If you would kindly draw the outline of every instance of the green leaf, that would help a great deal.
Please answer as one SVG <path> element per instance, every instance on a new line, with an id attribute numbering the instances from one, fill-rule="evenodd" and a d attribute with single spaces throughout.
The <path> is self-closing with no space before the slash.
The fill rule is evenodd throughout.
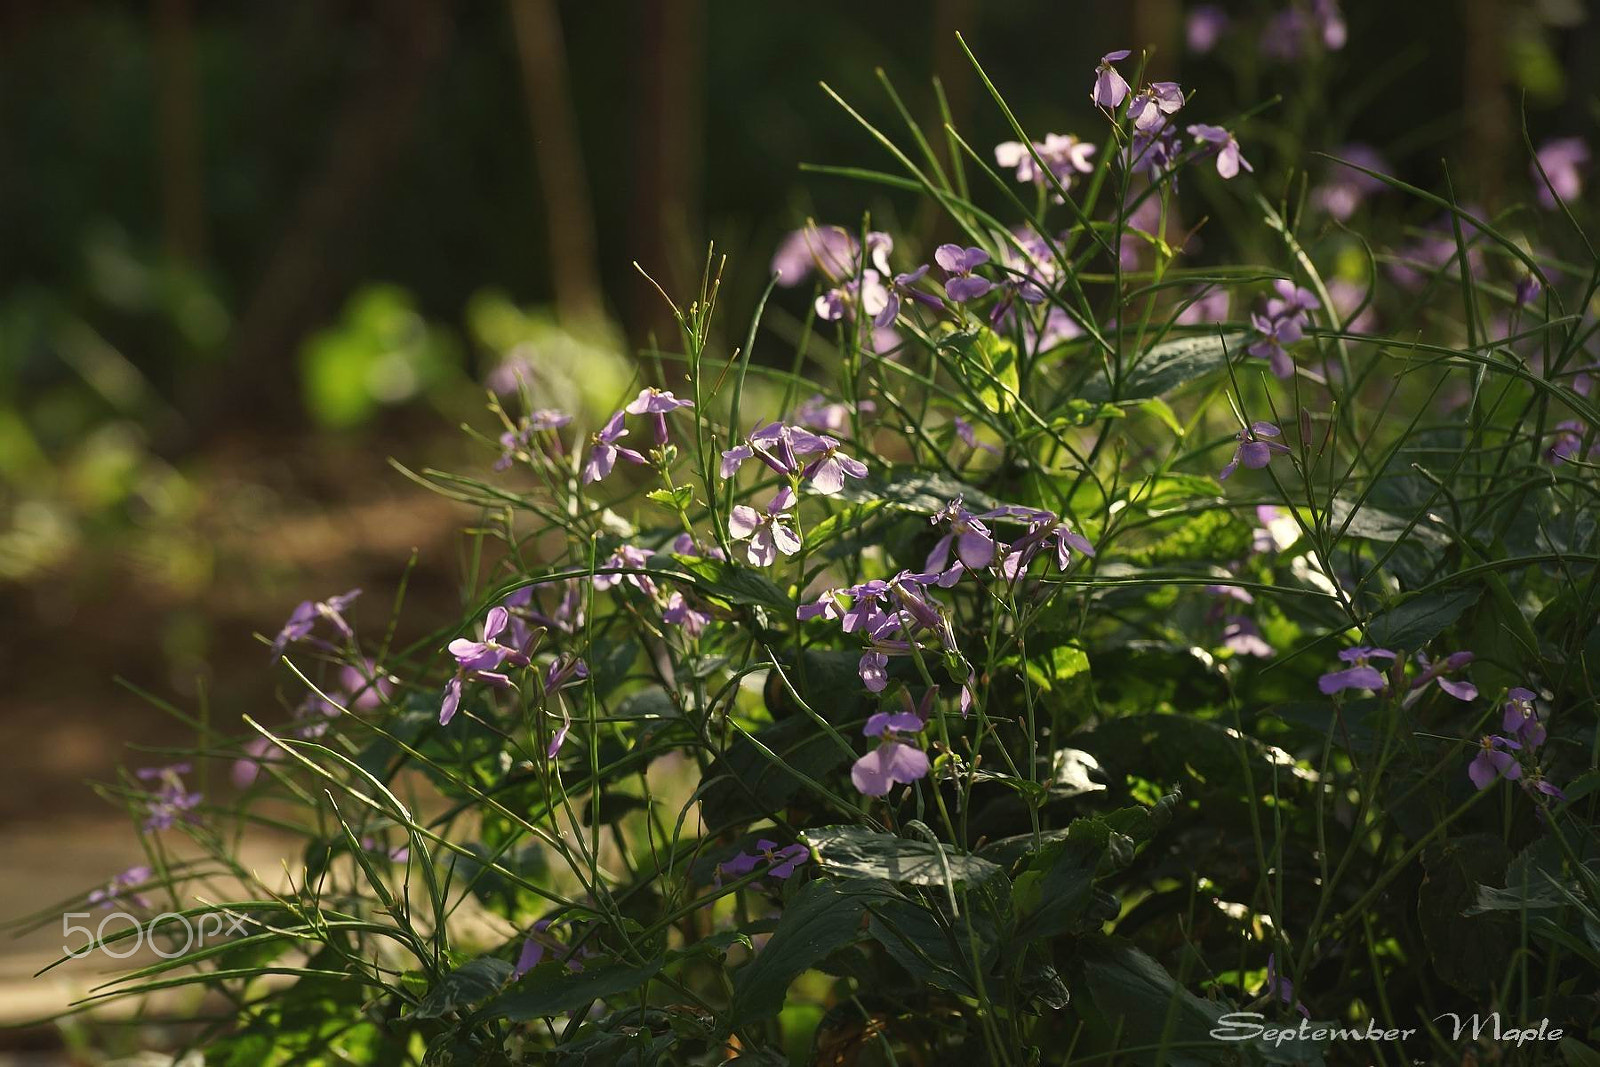
<path id="1" fill-rule="evenodd" d="M 626 993 L 635 994 L 660 971 L 665 959 L 658 958 L 643 964 L 630 964 L 620 960 L 601 962 L 593 960 L 585 961 L 582 971 L 572 972 L 564 961 L 550 960 L 537 966 L 484 1008 L 485 1017 L 508 1019 L 514 1021 L 530 1021 L 580 1009 L 595 1001 Z"/>
<path id="2" fill-rule="evenodd" d="M 769 609 L 780 617 L 790 620 L 794 618 L 795 604 L 783 590 L 755 569 L 712 558 L 672 555 L 672 559 L 691 573 L 694 586 L 700 593 L 734 604 L 753 605 Z M 663 576 L 680 581 L 683 576 L 664 571 Z"/>
<path id="3" fill-rule="evenodd" d="M 463 965 L 442 978 L 421 1001 L 415 1013 L 418 1019 L 438 1018 L 455 1011 L 465 1012 L 497 993 L 513 973 L 514 967 L 508 962 L 490 957 L 480 957 Z"/>
<path id="4" fill-rule="evenodd" d="M 848 479 L 845 488 L 835 498 L 858 503 L 880 500 L 886 507 L 930 516 L 956 497 L 962 497 L 969 510 L 987 510 L 999 506 L 999 501 L 978 488 L 944 474 L 921 472 L 891 472 L 884 478 L 871 476 L 860 480 Z"/>
<path id="5" fill-rule="evenodd" d="M 888 887 L 876 882 L 818 879 L 805 884 L 786 907 L 767 944 L 751 962 L 736 972 L 728 1023 L 732 1028 L 775 1015 L 783 1008 L 788 988 L 793 980 L 832 953 L 863 936 L 862 920 L 869 900 L 892 894 Z"/>
<path id="6" fill-rule="evenodd" d="M 1015 879 L 1011 898 L 1018 917 L 1016 938 L 1023 941 L 1083 931 L 1115 917 L 1116 904 L 1095 891 L 1095 878 L 1111 844 L 1111 833 L 1104 823 L 1091 819 L 1076 819 L 1062 836 L 1055 837 L 1033 854 L 1026 868 Z"/>
<path id="7" fill-rule="evenodd" d="M 867 931 L 916 981 L 965 996 L 978 995 L 971 977 L 976 969 L 989 974 L 998 958 L 1001 944 L 1000 932 L 992 911 L 975 908 L 970 909 L 958 920 L 943 919 L 922 905 L 911 900 L 887 897 L 870 902 Z M 970 921 L 977 936 L 980 958 L 975 961 L 966 925 Z"/>
<path id="8" fill-rule="evenodd" d="M 716 830 L 746 823 L 783 809 L 806 784 L 801 775 L 814 780 L 821 779 L 850 757 L 806 716 L 798 715 L 762 728 L 750 736 L 738 733 L 705 773 L 701 807 L 708 826 Z M 774 762 L 761 748 L 766 747 L 781 762 Z"/>
<path id="9" fill-rule="evenodd" d="M 814 858 L 824 870 L 849 877 L 875 879 L 926 886 L 946 886 L 952 884 L 981 882 L 1001 873 L 1001 869 L 993 863 L 934 842 L 905 838 L 855 827 L 835 826 L 802 830 L 802 839 L 812 847 Z"/>
<path id="10" fill-rule="evenodd" d="M 1358 505 L 1343 498 L 1336 497 L 1332 500 L 1329 519 L 1334 532 L 1346 524 L 1344 535 L 1392 544 L 1405 536 L 1431 547 L 1441 547 L 1449 543 L 1449 536 L 1422 518 L 1407 532 L 1409 520 L 1366 504 Z"/>
<path id="11" fill-rule="evenodd" d="M 1463 588 L 1441 590 L 1412 598 L 1397 606 L 1372 617 L 1367 624 L 1368 635 L 1376 645 L 1397 650 L 1416 651 L 1435 638 L 1481 598 L 1482 586 L 1474 585 Z"/>
<path id="12" fill-rule="evenodd" d="M 1002 414 L 1014 406 L 1019 384 L 1015 344 L 986 327 L 980 327 L 975 330 L 954 334 L 940 342 L 940 349 L 952 349 L 959 354 L 957 369 L 990 414 Z"/>
<path id="13" fill-rule="evenodd" d="M 1208 334 L 1177 338 L 1152 347 L 1126 371 L 1117 399 L 1123 402 L 1146 400 L 1162 396 L 1193 383 L 1223 367 L 1230 351 L 1238 350 L 1246 337 L 1241 332 L 1227 335 Z M 1081 398 L 1092 401 L 1112 400 L 1110 385 L 1102 373 L 1089 379 L 1078 393 Z"/>
<path id="14" fill-rule="evenodd" d="M 663 488 L 658 488 L 651 490 L 644 495 L 651 501 L 676 510 L 686 509 L 693 501 L 693 491 L 691 485 L 682 485 L 670 490 Z"/>
<path id="15" fill-rule="evenodd" d="M 1087 939 L 1079 943 L 1074 969 L 1077 1012 L 1090 1024 L 1090 1031 L 1101 1042 L 1117 1041 L 1150 1049 L 1142 1054 L 1132 1054 L 1126 1062 L 1159 1063 L 1168 1067 L 1239 1062 L 1242 1048 L 1209 1037 L 1228 1005 L 1199 998 L 1190 993 L 1151 957 L 1121 939 Z"/>
<path id="16" fill-rule="evenodd" d="M 1152 397 L 1139 405 L 1140 410 L 1155 417 L 1171 430 L 1180 439 L 1186 435 L 1186 430 L 1168 403 L 1158 397 Z"/>

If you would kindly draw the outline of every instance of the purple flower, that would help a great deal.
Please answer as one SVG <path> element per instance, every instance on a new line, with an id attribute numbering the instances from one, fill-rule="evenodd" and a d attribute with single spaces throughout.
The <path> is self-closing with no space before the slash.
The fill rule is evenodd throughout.
<path id="1" fill-rule="evenodd" d="M 1552 443 L 1545 453 L 1546 461 L 1552 463 L 1573 461 L 1581 455 L 1586 428 L 1582 422 L 1575 420 L 1563 420 L 1554 427 L 1551 435 L 1553 439 Z M 1588 448 L 1590 457 L 1600 454 L 1600 439 Z"/>
<path id="2" fill-rule="evenodd" d="M 949 522 L 951 530 L 938 541 L 930 552 L 924 565 L 924 570 L 930 572 L 944 572 L 948 566 L 952 545 L 962 566 L 969 570 L 982 569 L 991 563 L 997 551 L 997 546 L 987 527 L 972 513 L 963 507 L 962 498 L 957 497 L 930 518 L 930 524 Z"/>
<path id="3" fill-rule="evenodd" d="M 1273 374 L 1280 379 L 1291 378 L 1294 373 L 1294 364 L 1285 346 L 1298 342 L 1303 335 L 1300 323 L 1295 318 L 1272 319 L 1252 313 L 1252 325 L 1261 336 L 1247 347 L 1247 352 L 1252 356 L 1267 359 Z"/>
<path id="4" fill-rule="evenodd" d="M 1537 750 L 1547 738 L 1547 729 L 1539 718 L 1534 703 L 1537 694 L 1527 688 L 1515 687 L 1507 693 L 1508 698 L 1503 708 L 1503 729 L 1505 733 L 1518 739 L 1522 745 L 1530 751 Z"/>
<path id="5" fill-rule="evenodd" d="M 793 418 L 796 424 L 829 433 L 841 433 L 850 426 L 850 407 L 843 403 L 830 402 L 820 393 L 809 398 L 796 409 Z M 857 403 L 857 411 L 861 416 L 876 412 L 876 406 L 871 400 L 864 400 Z"/>
<path id="6" fill-rule="evenodd" d="M 1130 91 L 1130 85 L 1111 64 L 1125 59 L 1131 54 L 1129 50 L 1117 50 L 1104 55 L 1096 69 L 1096 77 L 1091 93 L 1091 99 L 1097 106 L 1108 109 L 1114 109 L 1119 107 Z"/>
<path id="7" fill-rule="evenodd" d="M 1178 83 L 1166 81 L 1153 83 L 1138 91 L 1128 109 L 1137 130 L 1148 132 L 1163 126 L 1169 116 L 1180 110 L 1184 104 L 1183 92 Z"/>
<path id="8" fill-rule="evenodd" d="M 1320 691 L 1327 696 L 1348 689 L 1359 689 L 1373 691 L 1385 689 L 1387 682 L 1383 674 L 1368 663 L 1373 659 L 1395 659 L 1396 653 L 1389 650 L 1364 646 L 1341 650 L 1338 654 L 1339 660 L 1352 665 L 1347 668 L 1323 674 L 1318 681 Z"/>
<path id="9" fill-rule="evenodd" d="M 597 590 L 608 590 L 625 581 L 647 596 L 654 597 L 658 587 L 648 574 L 634 573 L 597 573 L 593 580 L 593 587 Z M 623 569 L 642 570 L 654 554 L 654 550 L 622 544 L 601 566 L 607 570 L 619 570 Z"/>
<path id="10" fill-rule="evenodd" d="M 998 508 L 982 514 L 980 518 L 1020 518 L 1029 523 L 1029 529 L 1024 535 L 1011 544 L 1001 564 L 1001 573 L 1010 581 L 1015 581 L 1026 569 L 1040 551 L 1053 546 L 1057 567 L 1064 572 L 1069 566 L 1073 549 L 1089 557 L 1095 556 L 1095 549 L 1089 541 L 1074 530 L 1068 522 L 1046 510 L 1024 509 Z"/>
<path id="11" fill-rule="evenodd" d="M 788 523 L 785 513 L 795 505 L 794 492 L 786 487 L 775 494 L 769 503 L 764 514 L 747 505 L 735 505 L 729 518 L 729 534 L 735 540 L 748 542 L 746 557 L 750 564 L 761 567 L 771 566 L 780 551 L 788 557 L 798 552 L 802 546 L 801 538 Z"/>
<path id="12" fill-rule="evenodd" d="M 1347 42 L 1348 30 L 1337 0 L 1311 0 L 1311 12 L 1323 45 L 1330 51 L 1341 50 Z"/>
<path id="13" fill-rule="evenodd" d="M 1123 163 L 1132 173 L 1145 176 L 1152 183 L 1160 181 L 1175 169 L 1182 152 L 1182 145 L 1176 129 L 1168 124 L 1152 130 L 1135 130 L 1128 147 L 1123 154 Z M 1154 221 L 1159 224 L 1160 202 L 1149 197 L 1148 202 L 1155 202 Z M 1152 209 L 1145 209 L 1144 213 L 1147 217 Z M 1176 190 L 1176 177 L 1171 186 Z"/>
<path id="14" fill-rule="evenodd" d="M 1458 651 L 1442 659 L 1430 662 L 1422 652 L 1417 653 L 1417 660 L 1423 671 L 1411 684 L 1414 693 L 1436 681 L 1440 689 L 1459 700 L 1468 701 L 1476 699 L 1478 691 L 1475 685 L 1466 680 L 1457 681 L 1447 676 L 1463 671 L 1475 658 L 1471 651 Z"/>
<path id="15" fill-rule="evenodd" d="M 645 457 L 633 449 L 617 445 L 617 441 L 629 434 L 624 424 L 625 411 L 618 410 L 608 421 L 602 429 L 591 436 L 592 447 L 582 475 L 584 484 L 590 484 L 606 477 L 612 470 L 616 461 L 620 457 L 637 464 L 645 464 Z"/>
<path id="16" fill-rule="evenodd" d="M 1274 425 L 1264 421 L 1255 421 L 1248 427 L 1237 432 L 1235 437 L 1240 442 L 1231 460 L 1218 475 L 1219 480 L 1226 480 L 1242 465 L 1248 469 L 1260 469 L 1266 467 L 1274 454 L 1287 453 L 1291 450 L 1282 443 L 1267 439 L 1279 437 L 1282 432 Z"/>
<path id="17" fill-rule="evenodd" d="M 870 716 L 862 732 L 865 736 L 881 738 L 879 746 L 853 763 L 851 773 L 852 781 L 856 789 L 864 795 L 875 797 L 885 796 L 896 783 L 909 784 L 928 775 L 931 765 L 925 751 L 899 741 L 899 735 L 920 732 L 926 724 L 920 716 L 911 712 L 879 712 Z"/>
<path id="18" fill-rule="evenodd" d="M 818 226 L 809 222 L 805 227 L 789 232 L 781 243 L 772 261 L 771 270 L 778 275 L 778 284 L 786 288 L 798 285 L 816 268 L 831 278 L 851 274 L 851 265 L 857 257 L 858 247 L 856 239 L 843 228 L 836 226 Z"/>
<path id="19" fill-rule="evenodd" d="M 1226 322 L 1230 311 L 1231 300 L 1229 292 L 1225 289 L 1211 288 L 1201 292 L 1177 315 L 1175 322 L 1179 325 L 1199 325 Z"/>
<path id="20" fill-rule="evenodd" d="M 1185 35 L 1188 49 L 1198 55 L 1204 55 L 1213 50 L 1230 25 L 1230 19 L 1224 10 L 1215 4 L 1205 3 L 1192 8 L 1186 20 Z"/>
<path id="21" fill-rule="evenodd" d="M 1514 306 L 1519 309 L 1528 306 L 1538 299 L 1543 290 L 1543 286 L 1538 277 L 1530 273 L 1519 280 L 1515 290 Z"/>
<path id="22" fill-rule="evenodd" d="M 447 725 L 458 710 L 465 682 L 469 680 L 481 682 L 500 688 L 510 687 L 510 678 L 496 669 L 508 661 L 518 666 L 526 666 L 529 661 L 526 648 L 509 646 L 496 640 L 508 627 L 512 617 L 506 607 L 498 605 L 489 610 L 482 625 L 480 639 L 476 641 L 458 638 L 450 642 L 448 650 L 458 663 L 456 673 L 447 683 L 441 699 L 440 725 Z"/>
<path id="23" fill-rule="evenodd" d="M 552 920 L 545 919 L 534 923 L 522 947 L 513 974 L 514 979 L 520 979 L 543 961 L 548 953 L 566 954 L 569 948 L 550 931 L 555 924 Z M 583 970 L 582 959 L 593 955 L 593 951 L 586 946 L 579 949 L 566 963 L 567 970 L 575 973 Z"/>
<path id="24" fill-rule="evenodd" d="M 829 447 L 825 438 L 799 426 L 771 423 L 752 432 L 745 443 L 723 452 L 719 475 L 725 479 L 733 476 L 747 459 L 756 458 L 780 476 L 792 476 L 802 472 L 798 457 L 824 451 Z"/>
<path id="25" fill-rule="evenodd" d="M 1275 648 L 1265 641 L 1257 625 L 1248 617 L 1236 615 L 1228 615 L 1224 617 L 1223 642 L 1224 646 L 1237 654 L 1266 658 L 1275 655 Z"/>
<path id="26" fill-rule="evenodd" d="M 697 637 L 713 619 L 710 615 L 693 607 L 680 591 L 675 590 L 669 594 L 662 612 L 662 619 L 665 624 L 681 627 L 685 634 L 690 637 Z"/>
<path id="27" fill-rule="evenodd" d="M 1522 788 L 1537 800 L 1544 796 L 1560 803 L 1568 799 L 1561 789 L 1543 777 L 1543 773 L 1536 768 L 1528 771 L 1522 778 Z"/>
<path id="28" fill-rule="evenodd" d="M 832 437 L 819 436 L 818 440 L 825 446 L 822 453 L 802 470 L 801 476 L 809 480 L 811 489 L 819 495 L 828 496 L 836 495 L 843 490 L 845 476 L 858 480 L 867 477 L 868 469 L 863 463 L 838 451 L 841 443 Z"/>
<path id="29" fill-rule="evenodd" d="M 815 309 L 818 318 L 831 322 L 853 317 L 858 306 L 875 327 L 886 327 L 893 322 L 898 312 L 898 304 L 882 281 L 879 273 L 873 269 L 866 269 L 859 278 L 848 278 L 836 287 L 828 290 L 816 298 Z"/>
<path id="30" fill-rule="evenodd" d="M 1573 136 L 1546 141 L 1537 151 L 1537 166 L 1530 167 L 1539 202 L 1548 209 L 1554 209 L 1560 201 L 1571 203 L 1580 198 L 1583 184 L 1583 174 L 1590 160 L 1590 149 L 1582 138 Z M 1544 178 L 1539 173 L 1540 167 L 1544 172 Z"/>
<path id="31" fill-rule="evenodd" d="M 133 866 L 114 876 L 106 886 L 91 891 L 87 897 L 87 903 L 106 909 L 111 908 L 116 900 L 123 896 L 124 891 L 148 881 L 153 873 L 149 866 Z M 142 908 L 150 907 L 149 901 L 141 895 L 135 893 L 126 897 L 130 902 Z"/>
<path id="32" fill-rule="evenodd" d="M 858 667 L 858 673 L 863 683 L 869 691 L 876 693 L 884 691 L 888 682 L 888 656 L 884 652 L 876 650 L 868 650 L 861 656 Z"/>
<path id="33" fill-rule="evenodd" d="M 795 616 L 799 622 L 819 618 L 827 621 L 840 621 L 842 615 L 836 598 L 840 590 L 827 590 L 822 593 L 814 603 L 798 605 Z"/>
<path id="34" fill-rule="evenodd" d="M 655 440 L 658 445 L 665 445 L 669 439 L 666 414 L 676 409 L 694 406 L 692 400 L 676 398 L 670 391 L 660 390 L 653 387 L 648 387 L 640 391 L 636 399 L 623 408 L 627 413 L 637 415 L 648 415 L 652 417 L 655 430 Z"/>
<path id="35" fill-rule="evenodd" d="M 973 270 L 989 261 L 989 254 L 977 246 L 964 248 L 954 244 L 942 244 L 935 251 L 935 262 L 951 276 L 943 284 L 950 299 L 958 303 L 964 303 L 981 297 L 993 289 L 993 283 L 987 279 L 974 275 Z"/>
<path id="36" fill-rule="evenodd" d="M 1468 768 L 1469 777 L 1479 791 L 1486 789 L 1498 779 L 1515 780 L 1522 776 L 1522 767 L 1512 752 L 1523 748 L 1519 741 L 1495 735 L 1485 735 L 1480 742 L 1478 751 Z"/>
<path id="37" fill-rule="evenodd" d="M 1243 157 L 1234 135 L 1222 127 L 1204 124 L 1197 124 L 1187 127 L 1188 134 L 1195 139 L 1196 147 L 1207 146 L 1204 155 L 1216 154 L 1216 172 L 1224 179 L 1233 179 L 1242 167 L 1245 171 L 1253 171 L 1253 166 Z"/>
<path id="38" fill-rule="evenodd" d="M 1345 221 L 1355 213 L 1368 196 L 1384 190 L 1386 186 L 1384 182 L 1350 165 L 1355 164 L 1370 171 L 1387 172 L 1391 168 L 1386 159 L 1369 145 L 1354 143 L 1339 148 L 1335 154 L 1341 158 L 1334 161 L 1334 171 L 1324 183 L 1312 191 L 1312 202 L 1338 221 Z"/>
<path id="39" fill-rule="evenodd" d="M 542 409 L 532 412 L 521 420 L 516 430 L 503 432 L 499 438 L 503 453 L 493 466 L 496 471 L 508 469 L 519 451 L 530 450 L 536 434 L 551 432 L 571 422 L 572 416 L 553 409 Z M 554 438 L 555 450 L 560 451 L 559 438 Z"/>
<path id="40" fill-rule="evenodd" d="M 234 761 L 231 771 L 231 778 L 235 786 L 241 789 L 246 788 L 257 779 L 265 762 L 281 759 L 276 745 L 268 738 L 258 735 L 247 740 L 242 747 L 245 755 Z"/>
<path id="41" fill-rule="evenodd" d="M 799 866 L 812 861 L 811 851 L 807 845 L 796 843 L 779 849 L 777 843 L 767 839 L 759 839 L 756 844 L 757 853 L 739 853 L 733 857 L 718 864 L 715 875 L 715 884 L 720 887 L 725 876 L 740 878 L 750 873 L 764 862 L 768 867 L 765 873 L 769 877 L 780 880 L 785 880 L 793 876 Z"/>
<path id="42" fill-rule="evenodd" d="M 1073 135 L 1049 133 L 1042 142 L 1032 142 L 1033 153 L 1028 152 L 1028 145 L 1021 142 L 1009 141 L 994 146 L 994 157 L 999 167 L 1013 170 L 1017 181 L 1046 186 L 1045 173 L 1035 162 L 1035 153 L 1063 190 L 1070 189 L 1075 175 L 1093 173 L 1092 157 L 1097 150 L 1094 144 L 1080 140 Z M 1060 194 L 1053 194 L 1056 201 L 1061 202 Z"/>
<path id="43" fill-rule="evenodd" d="M 1266 996 L 1291 1006 L 1305 1018 L 1309 1018 L 1309 1012 L 1305 1005 L 1297 1001 L 1293 984 L 1290 979 L 1277 973 L 1275 959 L 1275 954 L 1269 954 L 1267 966 L 1267 979 L 1265 985 L 1257 992 L 1257 996 Z"/>
<path id="44" fill-rule="evenodd" d="M 334 596 L 322 601 L 303 601 L 298 605 L 275 638 L 272 647 L 272 658 L 278 658 L 288 645 L 305 639 L 310 636 L 318 619 L 325 619 L 337 629 L 347 641 L 354 638 L 353 630 L 342 615 L 361 593 L 361 589 L 353 589 L 343 594 Z"/>
<path id="45" fill-rule="evenodd" d="M 589 671 L 585 662 L 571 653 L 563 653 L 548 665 L 543 681 L 543 690 L 546 698 L 560 691 L 580 684 L 589 677 Z"/>
<path id="46" fill-rule="evenodd" d="M 135 773 L 139 779 L 158 783 L 156 789 L 144 797 L 148 816 L 143 824 L 146 831 L 168 830 L 180 819 L 193 821 L 192 810 L 202 802 L 202 794 L 190 792 L 183 783 L 181 776 L 192 769 L 189 763 L 180 763 L 166 766 L 139 768 Z"/>

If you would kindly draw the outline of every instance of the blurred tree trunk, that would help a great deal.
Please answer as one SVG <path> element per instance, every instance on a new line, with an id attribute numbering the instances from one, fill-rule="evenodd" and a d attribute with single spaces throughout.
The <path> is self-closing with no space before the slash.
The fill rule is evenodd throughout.
<path id="1" fill-rule="evenodd" d="M 1508 28 L 1503 0 L 1462 0 L 1466 41 L 1463 69 L 1464 126 L 1471 131 L 1472 150 L 1464 160 L 1469 180 L 1464 187 L 1457 185 L 1457 194 L 1480 197 L 1487 205 L 1496 203 L 1502 190 L 1506 155 L 1511 150 L 1513 133 L 1512 113 L 1506 89 L 1506 36 Z"/>
<path id="2" fill-rule="evenodd" d="M 207 399 L 184 409 L 207 412 L 201 435 L 216 431 L 245 409 L 256 423 L 272 424 L 293 416 L 286 405 L 294 396 L 293 365 L 303 335 L 336 308 L 349 286 L 350 257 L 344 253 L 354 242 L 375 189 L 389 172 L 412 127 L 427 84 L 452 35 L 448 0 L 396 0 L 374 4 L 378 57 L 372 65 L 351 72 L 351 91 L 328 126 L 327 151 L 320 167 L 305 184 L 235 328 L 227 364 L 216 378 L 198 384 Z"/>
<path id="3" fill-rule="evenodd" d="M 697 287 L 706 249 L 699 204 L 703 129 L 704 0 L 643 0 L 638 9 L 637 64 L 639 73 L 631 231 L 639 264 L 676 299 Z M 676 337 L 670 314 L 653 288 L 640 279 L 629 286 L 633 295 L 630 331 L 639 340 L 652 330 L 663 342 Z"/>
<path id="4" fill-rule="evenodd" d="M 566 323 L 596 319 L 602 312 L 596 257 L 594 221 L 580 141 L 568 81 L 568 67 L 559 14 L 554 0 L 511 0 L 510 5 L 528 115 L 534 140 L 535 161 L 543 194 L 549 241 L 549 256 L 557 314 Z"/>
<path id="5" fill-rule="evenodd" d="M 158 139 L 158 186 L 161 197 L 164 244 L 169 255 L 192 264 L 203 262 L 206 251 L 204 183 L 201 144 L 200 104 L 195 65 L 191 0 L 155 0 L 155 67 Z"/>

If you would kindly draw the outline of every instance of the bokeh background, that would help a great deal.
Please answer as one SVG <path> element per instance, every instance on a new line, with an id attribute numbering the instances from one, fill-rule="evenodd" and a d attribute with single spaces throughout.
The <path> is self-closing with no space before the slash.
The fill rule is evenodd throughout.
<path id="1" fill-rule="evenodd" d="M 409 566 L 409 619 L 455 610 L 464 568 L 459 507 L 412 485 L 394 464 L 485 472 L 494 454 L 459 431 L 463 421 L 492 434 L 484 387 L 508 359 L 559 371 L 608 411 L 626 386 L 636 352 L 673 336 L 664 305 L 633 262 L 678 295 L 694 287 L 710 241 L 727 257 L 723 328 L 736 344 L 781 235 L 808 217 L 858 224 L 863 210 L 927 247 L 943 237 L 936 218 L 870 187 L 800 170 L 801 162 L 883 167 L 883 151 L 819 87 L 825 81 L 875 123 L 904 131 L 876 73 L 881 69 L 919 121 L 937 123 L 936 77 L 957 125 L 977 147 L 1010 138 L 955 40 L 960 30 L 1036 137 L 1048 130 L 1101 136 L 1087 94 L 1097 56 L 1116 47 L 1150 47 L 1149 72 L 1195 90 L 1210 122 L 1281 95 L 1240 137 L 1268 196 L 1295 196 L 1311 153 L 1359 141 L 1379 146 L 1400 176 L 1437 189 L 1447 166 L 1459 197 L 1492 209 L 1527 190 L 1523 124 L 1534 143 L 1595 128 L 1600 17 L 1585 0 L 1346 0 L 1344 47 L 1274 58 L 1261 34 L 1297 4 L 1284 0 L 1220 4 L 1229 24 L 1209 51 L 1186 40 L 1195 5 L 1169 0 L 930 0 L 917 4 L 724 0 L 318 0 L 314 2 L 9 0 L 0 4 L 0 678 L 0 916 L 82 889 L 125 865 L 110 855 L 126 821 L 83 784 L 138 756 L 125 746 L 177 744 L 187 731 L 116 679 L 227 723 L 277 698 L 265 647 L 251 635 L 274 632 L 296 601 L 364 586 L 356 620 L 380 627 Z M 776 297 L 756 359 L 786 362 L 810 292 Z M 19 1015 L 20 965 L 0 968 L 0 1020 Z M 1243 233 L 1195 249 L 1214 258 Z"/>

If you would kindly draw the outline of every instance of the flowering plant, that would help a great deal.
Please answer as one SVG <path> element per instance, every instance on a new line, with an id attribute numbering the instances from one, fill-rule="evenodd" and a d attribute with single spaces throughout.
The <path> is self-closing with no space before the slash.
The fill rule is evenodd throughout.
<path id="1" fill-rule="evenodd" d="M 1080 75 L 1098 123 L 1091 136 L 1025 131 L 995 90 L 1010 136 L 986 154 L 951 133 L 952 155 L 867 127 L 903 174 L 853 173 L 932 200 L 952 241 L 808 222 L 783 242 L 743 345 L 721 342 L 722 260 L 673 311 L 681 344 L 589 427 L 528 387 L 471 476 L 419 475 L 476 513 L 471 609 L 404 646 L 361 617 L 355 591 L 299 605 L 270 647 L 306 704 L 287 716 L 246 715 L 247 735 L 214 755 L 236 760 L 244 825 L 271 800 L 302 805 L 305 849 L 284 883 L 242 867 L 221 830 L 230 813 L 174 766 L 141 772 L 121 789 L 155 843 L 151 867 L 112 877 L 99 896 L 160 884 L 184 902 L 216 871 L 179 863 L 161 836 L 187 833 L 248 892 L 222 908 L 249 916 L 247 937 L 128 975 L 115 994 L 194 983 L 225 992 L 233 1010 L 206 1037 L 219 1062 L 258 1062 L 262 1048 L 373 1063 L 783 1062 L 783 1047 L 815 1048 L 818 1062 L 1035 1062 L 1069 1048 L 1089 1062 L 1284 1062 L 1268 1043 L 1218 1044 L 1210 1030 L 1234 1007 L 1337 1020 L 1420 986 L 1428 1003 L 1540 1001 L 1592 1027 L 1596 1005 L 1554 995 L 1594 989 L 1600 908 L 1593 811 L 1596 656 L 1595 403 L 1576 378 L 1594 334 L 1594 263 L 1574 272 L 1535 227 L 1508 234 L 1474 211 L 1351 162 L 1363 178 L 1292 208 L 1265 197 L 1248 119 L 1226 123 L 1122 49 Z M 1361 200 L 1408 195 L 1444 215 L 1455 242 L 1449 255 L 1392 250 L 1394 335 L 1356 326 L 1373 301 L 1336 298 Z M 1259 232 L 1260 264 L 1207 264 L 1188 250 L 1179 180 Z M 774 367 L 762 307 L 809 283 L 806 342 L 781 360 L 826 383 Z M 1417 312 L 1463 294 L 1501 324 L 1419 334 Z M 1539 196 L 1570 207 L 1576 153 L 1564 148 Z M 1343 40 L 1335 4 L 1284 34 Z M 1429 415 L 1459 390 L 1457 415 Z"/>

